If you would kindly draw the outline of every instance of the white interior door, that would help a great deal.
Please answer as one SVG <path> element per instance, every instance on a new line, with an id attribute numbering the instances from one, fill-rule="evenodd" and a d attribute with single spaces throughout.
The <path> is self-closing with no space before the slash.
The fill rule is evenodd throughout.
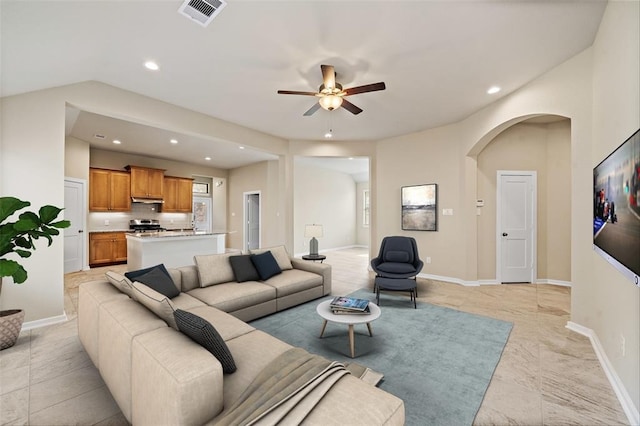
<path id="1" fill-rule="evenodd" d="M 497 213 L 497 228 L 498 236 L 496 257 L 498 264 L 496 271 L 499 273 L 498 280 L 503 283 L 530 282 L 535 282 L 535 269 L 536 201 L 535 172 L 510 172 L 498 171 Z"/>
<path id="2" fill-rule="evenodd" d="M 212 217 L 212 199 L 205 197 L 193 197 L 193 225 L 195 230 L 202 231 L 211 231 Z"/>
<path id="3" fill-rule="evenodd" d="M 81 181 L 65 179 L 65 195 L 63 217 L 71 222 L 70 227 L 63 230 L 64 242 L 64 274 L 82 270 L 84 266 L 85 240 L 84 228 L 85 218 L 85 184 Z"/>
<path id="4" fill-rule="evenodd" d="M 245 250 L 257 249 L 261 246 L 260 239 L 260 195 L 259 191 L 254 193 L 245 193 Z"/>

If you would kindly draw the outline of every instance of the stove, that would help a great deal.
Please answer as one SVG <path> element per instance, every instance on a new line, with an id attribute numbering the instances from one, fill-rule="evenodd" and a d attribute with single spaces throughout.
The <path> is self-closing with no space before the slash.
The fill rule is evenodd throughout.
<path id="1" fill-rule="evenodd" d="M 165 229 L 161 227 L 159 221 L 156 219 L 131 219 L 129 223 L 129 229 L 134 232 L 154 232 L 165 231 Z"/>

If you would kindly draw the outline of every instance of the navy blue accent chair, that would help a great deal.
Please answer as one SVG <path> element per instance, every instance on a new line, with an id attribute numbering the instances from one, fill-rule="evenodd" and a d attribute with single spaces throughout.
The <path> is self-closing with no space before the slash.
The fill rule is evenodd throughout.
<path id="1" fill-rule="evenodd" d="M 371 260 L 371 266 L 377 276 L 387 278 L 397 278 L 402 279 L 415 278 L 422 269 L 424 264 L 419 257 L 416 241 L 413 237 L 397 236 L 388 236 L 383 238 L 378 256 Z"/>
<path id="2" fill-rule="evenodd" d="M 424 263 L 419 257 L 416 241 L 413 237 L 397 236 L 388 236 L 383 238 L 378 256 L 371 260 L 371 266 L 377 275 L 374 281 L 374 290 L 377 294 L 379 304 L 379 290 L 410 291 L 415 309 L 415 298 L 417 295 L 416 277 L 423 267 Z M 396 279 L 405 281 L 398 281 L 398 286 L 392 285 L 392 282 L 385 279 Z M 414 279 L 414 286 L 408 286 L 407 279 Z"/>

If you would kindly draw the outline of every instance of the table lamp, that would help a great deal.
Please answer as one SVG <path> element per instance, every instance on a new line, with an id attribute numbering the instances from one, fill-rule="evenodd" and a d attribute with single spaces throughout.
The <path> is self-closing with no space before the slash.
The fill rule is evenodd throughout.
<path id="1" fill-rule="evenodd" d="M 313 224 L 305 226 L 305 234 L 304 234 L 306 238 L 311 238 L 310 243 L 310 249 L 309 256 L 318 256 L 318 242 L 316 237 L 323 237 L 323 230 L 322 225 Z"/>

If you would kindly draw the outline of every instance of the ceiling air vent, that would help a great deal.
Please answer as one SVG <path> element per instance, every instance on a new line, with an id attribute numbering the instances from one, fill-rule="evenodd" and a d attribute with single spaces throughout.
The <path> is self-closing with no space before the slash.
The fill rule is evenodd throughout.
<path id="1" fill-rule="evenodd" d="M 226 2 L 219 0 L 186 0 L 180 7 L 178 11 L 181 14 L 188 17 L 204 27 L 208 26 L 208 25 L 226 5 Z"/>

